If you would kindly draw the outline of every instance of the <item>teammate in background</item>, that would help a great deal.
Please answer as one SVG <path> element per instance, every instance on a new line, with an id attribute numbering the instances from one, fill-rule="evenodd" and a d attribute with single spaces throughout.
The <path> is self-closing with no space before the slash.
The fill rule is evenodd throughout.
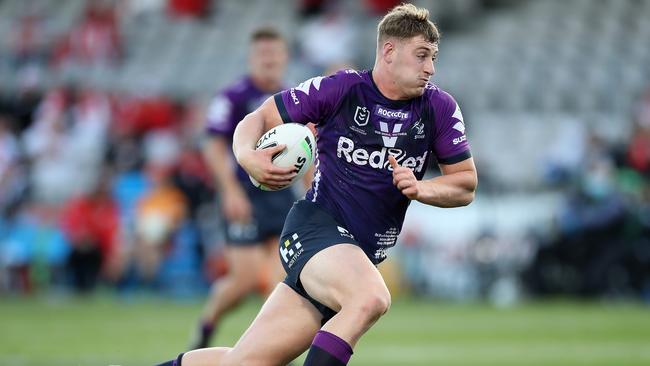
<path id="1" fill-rule="evenodd" d="M 235 131 L 233 147 L 237 160 L 255 179 L 271 187 L 287 184 L 294 173 L 272 165 L 270 152 L 253 150 L 256 140 L 264 132 L 284 122 L 315 122 L 318 129 L 318 158 L 315 177 L 306 198 L 295 203 L 287 217 L 281 238 L 279 251 L 288 276 L 272 292 L 252 324 L 233 348 L 212 348 L 192 351 L 162 365 L 190 366 L 259 365 L 284 365 L 309 348 L 304 366 L 347 365 L 357 340 L 389 309 L 391 298 L 384 282 L 375 266 L 385 259 L 387 249 L 393 246 L 401 229 L 407 208 L 412 200 L 439 207 L 467 206 L 473 199 L 478 179 L 466 137 L 462 115 L 453 97 L 427 81 L 434 73 L 434 63 L 438 50 L 439 30 L 428 20 L 428 11 L 405 3 L 395 8 L 383 18 L 378 27 L 376 62 L 371 71 L 347 70 L 328 77 L 316 77 L 270 98 L 258 109 L 244 118 Z M 438 161 L 442 176 L 422 181 L 428 163 L 433 157 Z"/>
<path id="2" fill-rule="evenodd" d="M 283 86 L 282 81 L 288 59 L 287 45 L 280 33 L 272 28 L 260 28 L 251 35 L 249 55 L 249 74 L 225 89 L 214 98 L 208 110 L 207 127 L 208 138 L 204 150 L 204 155 L 216 182 L 223 216 L 225 220 L 228 272 L 224 277 L 214 283 L 202 314 L 198 331 L 192 344 L 193 349 L 207 347 L 216 327 L 222 316 L 239 303 L 245 296 L 258 289 L 267 294 L 285 275 L 276 253 L 276 247 L 286 215 L 295 199 L 291 189 L 274 192 L 263 192 L 252 185 L 246 172 L 233 161 L 231 150 L 233 132 L 238 122 L 258 107 L 271 95 L 281 90 Z"/>

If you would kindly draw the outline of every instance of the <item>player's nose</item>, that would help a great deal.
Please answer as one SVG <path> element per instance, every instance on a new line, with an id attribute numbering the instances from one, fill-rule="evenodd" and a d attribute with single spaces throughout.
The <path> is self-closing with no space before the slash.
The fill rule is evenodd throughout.
<path id="1" fill-rule="evenodd" d="M 434 62 L 427 62 L 424 68 L 424 73 L 425 71 L 426 75 L 430 77 L 431 76 L 435 73 L 435 67 L 433 63 Z"/>

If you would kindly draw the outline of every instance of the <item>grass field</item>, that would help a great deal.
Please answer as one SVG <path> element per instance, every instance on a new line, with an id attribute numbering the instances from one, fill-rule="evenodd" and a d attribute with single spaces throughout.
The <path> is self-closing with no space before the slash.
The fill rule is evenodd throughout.
<path id="1" fill-rule="evenodd" d="M 650 307 L 638 304 L 615 304 L 581 303 L 564 301 L 528 304 L 505 310 L 483 305 L 442 304 L 415 300 L 395 301 L 389 313 L 368 333 L 357 347 L 350 365 L 568 365 L 598 365 L 619 366 L 650 365 Z M 186 346 L 191 328 L 200 309 L 200 303 L 176 303 L 161 299 L 149 298 L 126 302 L 103 296 L 91 299 L 0 299 L 0 365 L 20 366 L 25 365 L 148 365 L 173 357 Z M 219 344 L 232 345 L 256 312 L 259 302 L 252 300 L 225 321 L 216 340 Z"/>

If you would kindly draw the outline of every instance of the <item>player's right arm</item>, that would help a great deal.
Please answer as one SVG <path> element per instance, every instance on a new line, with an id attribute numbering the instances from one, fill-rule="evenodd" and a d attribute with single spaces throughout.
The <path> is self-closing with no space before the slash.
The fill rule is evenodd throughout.
<path id="1" fill-rule="evenodd" d="M 231 222 L 247 223 L 251 218 L 252 212 L 251 204 L 243 188 L 236 175 L 236 169 L 231 162 L 228 141 L 232 135 L 237 120 L 235 112 L 237 100 L 225 92 L 217 95 L 212 101 L 207 112 L 207 137 L 203 145 L 203 154 L 220 196 L 220 207 L 225 218 Z"/>
<path id="2" fill-rule="evenodd" d="M 342 94 L 347 87 L 355 82 L 362 82 L 362 78 L 356 71 L 347 70 L 328 77 L 318 76 L 305 81 L 298 86 L 279 93 L 268 99 L 255 111 L 248 115 L 238 124 L 233 141 L 233 150 L 238 161 L 251 176 L 264 185 L 272 187 L 277 187 L 289 184 L 292 175 L 288 174 L 291 168 L 277 168 L 271 162 L 271 157 L 277 152 L 281 151 L 285 146 L 278 146 L 272 149 L 267 149 L 260 151 L 255 151 L 255 144 L 264 132 L 285 122 L 293 122 L 305 124 L 312 122 L 317 125 L 322 124 L 338 103 Z"/>
<path id="3" fill-rule="evenodd" d="M 233 138 L 233 151 L 238 163 L 258 182 L 273 189 L 277 189 L 291 183 L 291 180 L 296 174 L 293 167 L 284 168 L 276 166 L 272 163 L 272 157 L 277 153 L 282 151 L 286 145 L 279 145 L 274 147 L 261 150 L 255 150 L 256 143 L 263 133 L 283 123 L 273 97 L 270 97 L 257 109 L 246 116 L 236 127 Z"/>
<path id="4" fill-rule="evenodd" d="M 228 151 L 228 144 L 225 137 L 221 136 L 211 136 L 206 141 L 203 148 L 203 154 L 220 193 L 221 202 L 221 209 L 226 219 L 232 222 L 247 222 L 251 219 L 252 211 L 251 204 L 236 176 L 235 171 L 226 157 L 230 155 Z"/>

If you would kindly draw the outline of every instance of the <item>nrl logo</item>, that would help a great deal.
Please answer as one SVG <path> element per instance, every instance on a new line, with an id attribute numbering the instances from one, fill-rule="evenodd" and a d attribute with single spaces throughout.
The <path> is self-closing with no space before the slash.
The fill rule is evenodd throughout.
<path id="1" fill-rule="evenodd" d="M 369 110 L 365 107 L 366 106 L 362 107 L 357 106 L 355 111 L 354 118 L 354 122 L 359 126 L 366 126 L 369 120 Z"/>

